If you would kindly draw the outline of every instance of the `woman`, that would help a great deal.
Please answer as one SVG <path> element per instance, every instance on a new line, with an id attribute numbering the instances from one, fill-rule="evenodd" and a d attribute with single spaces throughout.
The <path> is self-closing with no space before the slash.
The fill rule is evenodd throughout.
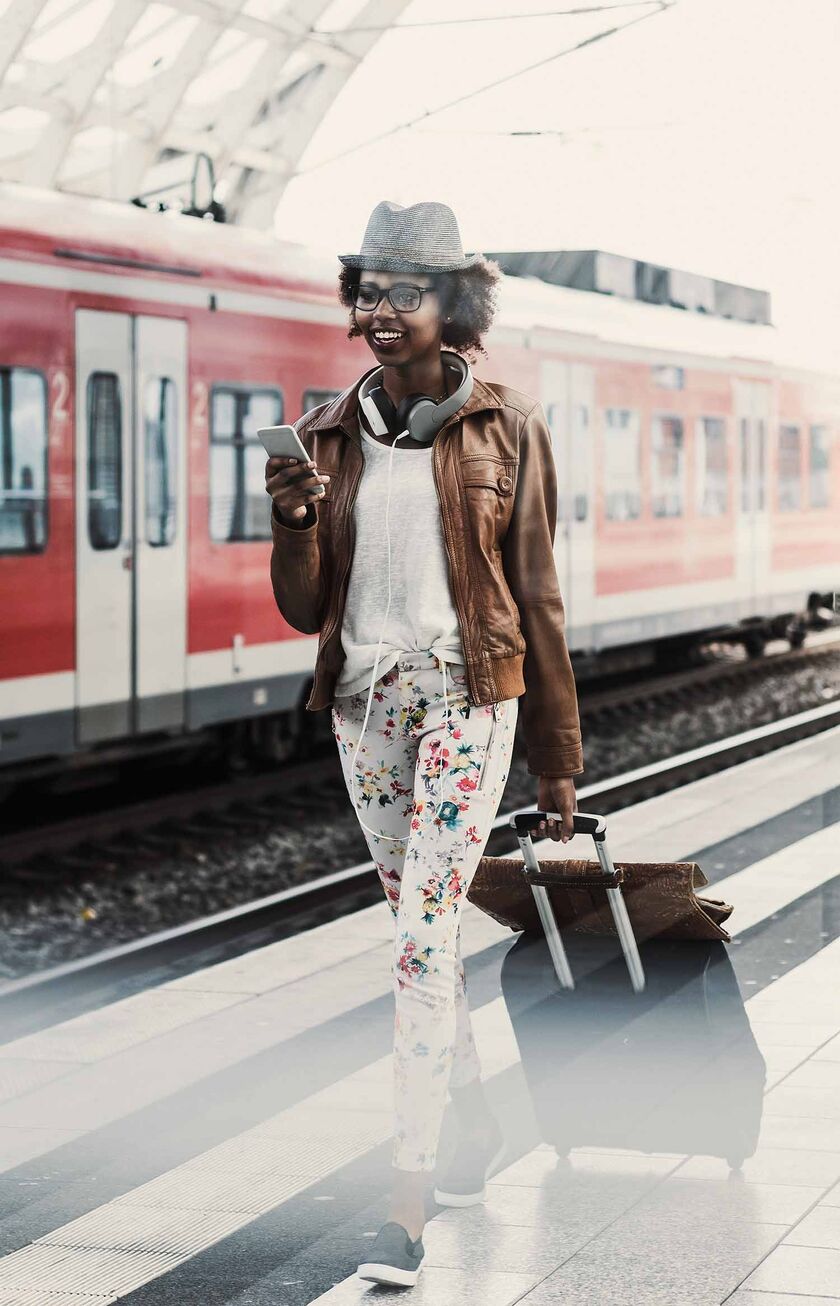
<path id="1" fill-rule="evenodd" d="M 383 1283 L 414 1284 L 422 1264 L 426 1182 L 434 1163 L 448 1088 L 461 1126 L 455 1156 L 434 1192 L 439 1204 L 465 1206 L 484 1199 L 486 1173 L 502 1154 L 503 1138 L 485 1098 L 469 1017 L 460 949 L 459 911 L 496 817 L 512 757 L 520 694 L 524 694 L 528 770 L 539 777 L 537 807 L 562 817 L 545 832 L 565 842 L 573 836 L 574 776 L 583 770 L 576 696 L 553 557 L 557 481 L 542 407 L 520 391 L 475 380 L 457 350 L 477 351 L 494 315 L 499 268 L 478 254 L 464 256 L 455 216 L 446 205 L 429 201 L 405 208 L 383 200 L 371 213 L 360 254 L 340 255 L 339 297 L 350 313 L 350 337 L 363 335 L 380 365 L 330 403 L 304 415 L 295 426 L 311 458 L 303 471 L 291 460 L 272 458 L 266 463 L 266 490 L 272 497 L 272 582 L 278 607 L 296 629 L 321 633 L 310 711 L 329 704 L 345 780 L 395 920 L 394 985 L 395 990 L 393 1191 L 387 1220 L 359 1267 L 359 1276 Z M 342 517 L 353 514 L 353 549 L 346 548 Z M 423 422 L 411 404 L 427 396 Z"/>

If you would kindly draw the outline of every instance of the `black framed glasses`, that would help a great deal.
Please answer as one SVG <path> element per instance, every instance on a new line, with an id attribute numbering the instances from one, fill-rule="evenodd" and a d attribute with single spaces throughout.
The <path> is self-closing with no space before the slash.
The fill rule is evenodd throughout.
<path id="1" fill-rule="evenodd" d="M 386 294 L 395 312 L 413 312 L 419 308 L 424 294 L 434 292 L 436 287 L 420 287 L 406 283 L 395 284 L 385 290 L 372 283 L 361 282 L 358 286 L 355 297 L 355 307 L 360 310 L 371 311 L 377 308 L 382 297 Z"/>

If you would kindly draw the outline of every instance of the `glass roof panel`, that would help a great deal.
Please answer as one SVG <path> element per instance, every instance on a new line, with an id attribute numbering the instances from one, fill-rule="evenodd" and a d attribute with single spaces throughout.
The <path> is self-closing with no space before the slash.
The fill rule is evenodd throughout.
<path id="1" fill-rule="evenodd" d="M 98 185 L 89 183 L 97 180 L 102 172 L 107 171 L 129 139 L 128 132 L 107 127 L 93 127 L 76 135 L 60 169 L 59 178 L 62 184 L 67 184 L 70 188 L 88 193 L 100 193 Z"/>
<path id="2" fill-rule="evenodd" d="M 31 38 L 23 45 L 22 54 L 25 59 L 47 64 L 59 63 L 85 50 L 100 31 L 114 9 L 114 0 L 50 0 L 32 29 Z"/>
<path id="3" fill-rule="evenodd" d="M 244 7 L 244 12 L 247 16 L 257 18 L 269 22 L 279 14 L 284 12 L 288 12 L 294 7 L 286 0 L 248 0 Z"/>
<path id="4" fill-rule="evenodd" d="M 318 30 L 336 30 L 351 26 L 365 4 L 367 0 L 332 0 L 332 3 L 328 4 L 322 13 L 317 24 Z"/>
<path id="5" fill-rule="evenodd" d="M 186 42 L 201 22 L 197 16 L 182 14 L 169 6 L 161 4 L 151 4 L 133 29 L 122 54 L 114 62 L 111 71 L 113 81 L 124 86 L 137 86 L 169 69 L 180 56 Z"/>
<path id="6" fill-rule="evenodd" d="M 0 112 L 0 159 L 16 158 L 26 153 L 35 142 L 43 129 L 47 126 L 50 116 L 48 112 L 21 106 Z"/>
<path id="7" fill-rule="evenodd" d="M 185 105 L 204 105 L 218 101 L 219 97 L 245 84 L 253 69 L 268 47 L 265 39 L 245 37 L 242 33 L 228 30 L 219 39 L 205 62 L 205 70 L 191 82 L 182 99 Z M 278 55 L 278 66 L 281 61 Z"/>

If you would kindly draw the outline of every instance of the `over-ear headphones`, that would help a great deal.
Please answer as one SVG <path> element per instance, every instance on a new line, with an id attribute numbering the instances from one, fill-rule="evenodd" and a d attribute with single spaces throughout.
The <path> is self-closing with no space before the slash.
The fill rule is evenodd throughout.
<path id="1" fill-rule="evenodd" d="M 398 437 L 407 434 L 418 443 L 432 443 L 437 432 L 451 415 L 458 411 L 470 396 L 473 388 L 473 377 L 468 363 L 459 354 L 443 349 L 441 355 L 444 367 L 457 373 L 459 377 L 458 387 L 452 395 L 439 403 L 429 396 L 415 392 L 405 396 L 396 407 L 381 384 L 384 369 L 381 365 L 361 384 L 359 391 L 359 402 L 374 435 L 393 435 Z"/>

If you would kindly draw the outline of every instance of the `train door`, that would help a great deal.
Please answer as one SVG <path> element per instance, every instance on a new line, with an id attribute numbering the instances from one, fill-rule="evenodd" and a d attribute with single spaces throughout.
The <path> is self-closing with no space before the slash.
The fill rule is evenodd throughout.
<path id="1" fill-rule="evenodd" d="M 734 384 L 734 409 L 736 424 L 735 464 L 736 554 L 737 599 L 740 619 L 769 612 L 770 576 L 770 523 L 768 498 L 769 476 L 769 441 L 771 406 L 771 386 L 763 382 L 736 380 Z"/>
<path id="2" fill-rule="evenodd" d="M 80 309 L 76 316 L 76 582 L 77 728 L 79 744 L 183 726 L 186 668 L 187 560 L 185 402 L 187 356 L 185 323 L 174 320 Z"/>
<path id="3" fill-rule="evenodd" d="M 586 365 L 545 359 L 541 366 L 541 399 L 551 433 L 558 483 L 557 526 L 554 550 L 560 587 L 567 615 L 567 642 L 577 650 L 594 645 L 594 526 L 593 522 L 594 454 L 592 441 L 594 384 L 592 369 Z"/>

